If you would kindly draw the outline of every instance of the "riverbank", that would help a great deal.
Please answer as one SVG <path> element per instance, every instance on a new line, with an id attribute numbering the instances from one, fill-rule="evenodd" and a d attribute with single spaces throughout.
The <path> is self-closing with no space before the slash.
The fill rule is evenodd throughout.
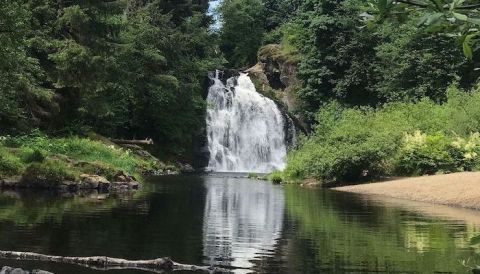
<path id="1" fill-rule="evenodd" d="M 29 188 L 44 189 L 56 189 L 74 191 L 85 189 L 109 190 L 114 189 L 137 189 L 144 175 L 162 175 L 177 174 L 181 171 L 179 165 L 167 165 L 139 146 L 131 145 L 118 145 L 111 142 L 107 139 L 97 135 L 88 138 L 75 136 L 63 138 L 56 138 L 39 134 L 32 136 L 11 137 L 9 136 L 0 138 L 0 188 L 15 189 Z"/>
<path id="2" fill-rule="evenodd" d="M 370 195 L 377 195 L 394 198 L 424 202 L 475 209 L 480 209 L 480 172 L 463 172 L 444 175 L 427 176 L 412 178 L 407 178 L 384 182 L 349 186 L 334 188 L 333 189 L 339 191 Z"/>

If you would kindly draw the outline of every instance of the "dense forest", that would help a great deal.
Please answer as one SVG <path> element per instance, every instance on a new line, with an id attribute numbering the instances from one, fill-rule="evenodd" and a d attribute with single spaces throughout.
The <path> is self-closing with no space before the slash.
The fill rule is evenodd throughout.
<path id="1" fill-rule="evenodd" d="M 480 98 L 476 91 L 479 75 L 478 39 L 480 22 L 479 5 L 474 1 L 459 0 L 405 1 L 381 0 L 222 0 L 213 8 L 207 0 L 132 0 L 104 1 L 88 0 L 63 1 L 2 0 L 0 7 L 0 135 L 22 136 L 33 132 L 56 136 L 82 135 L 91 131 L 110 138 L 143 139 L 152 137 L 161 153 L 191 158 L 193 141 L 202 130 L 205 108 L 206 74 L 217 68 L 247 69 L 258 62 L 258 54 L 276 46 L 275 58 L 293 63 L 300 83 L 294 89 L 298 105 L 296 112 L 312 130 L 289 155 L 287 169 L 281 176 L 296 180 L 311 177 L 328 182 L 361 179 L 398 174 L 419 174 L 479 169 L 480 161 L 476 156 L 480 151 L 480 121 L 476 103 Z"/>
<path id="2" fill-rule="evenodd" d="M 205 105 L 201 96 L 204 91 L 204 78 L 208 71 L 220 66 L 222 60 L 215 43 L 215 34 L 208 31 L 213 19 L 207 13 L 209 1 L 138 0 L 114 1 L 80 0 L 76 1 L 6 1 L 1 2 L 0 41 L 1 46 L 0 91 L 0 126 L 3 134 L 22 134 L 36 128 L 51 134 L 79 134 L 92 130 L 109 137 L 138 138 L 150 137 L 172 153 L 179 153 L 190 144 L 200 123 Z"/>

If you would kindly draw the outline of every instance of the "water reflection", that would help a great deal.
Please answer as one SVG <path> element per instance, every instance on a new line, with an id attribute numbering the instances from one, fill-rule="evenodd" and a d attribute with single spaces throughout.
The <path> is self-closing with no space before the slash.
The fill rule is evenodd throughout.
<path id="1" fill-rule="evenodd" d="M 318 190 L 305 189 L 294 186 L 275 186 L 268 183 L 236 178 L 192 177 L 156 177 L 142 191 L 125 196 L 105 196 L 95 193 L 67 196 L 58 193 L 40 192 L 0 192 L 0 250 L 32 251 L 54 255 L 83 256 L 103 255 L 131 259 L 151 259 L 168 255 L 181 263 L 232 267 L 239 273 L 401 273 L 472 273 L 460 262 L 468 260 L 470 265 L 480 264 L 480 211 L 467 210 L 441 206 Z M 0 260 L 0 265 L 9 265 L 31 269 L 41 268 L 56 273 L 74 273 L 79 274 L 104 273 L 69 265 L 29 262 L 15 262 Z M 108 273 L 147 273 L 140 271 L 107 271 Z"/>
<path id="2" fill-rule="evenodd" d="M 283 190 L 280 186 L 244 179 L 208 177 L 205 181 L 206 195 L 203 231 L 204 253 L 207 264 L 212 264 L 247 269 L 251 269 L 254 265 L 252 261 L 260 256 L 274 255 L 277 240 L 281 237 L 285 203 Z M 235 269 L 236 273 L 247 273 L 250 271 Z"/>
<path id="3" fill-rule="evenodd" d="M 451 218 L 451 208 L 443 208 L 447 211 L 445 215 L 440 207 L 415 204 L 403 206 L 401 202 L 392 204 L 376 197 L 369 197 L 325 191 L 314 191 L 306 192 L 301 189 L 288 187 L 286 191 L 287 210 L 290 218 L 295 221 L 292 238 L 295 239 L 289 249 L 289 254 L 303 254 L 289 258 L 294 268 L 289 271 L 293 273 L 311 273 L 328 272 L 343 273 L 347 272 L 364 273 L 378 272 L 383 273 L 470 273 L 470 269 L 464 266 L 459 262 L 470 259 L 472 262 L 478 259 L 477 246 L 471 244 L 471 239 L 480 234 L 480 228 L 469 220 L 473 218 L 480 219 L 480 212 L 469 212 L 464 214 L 469 218 L 464 220 L 461 213 L 455 219 Z M 461 208 L 455 212 L 462 212 Z"/>

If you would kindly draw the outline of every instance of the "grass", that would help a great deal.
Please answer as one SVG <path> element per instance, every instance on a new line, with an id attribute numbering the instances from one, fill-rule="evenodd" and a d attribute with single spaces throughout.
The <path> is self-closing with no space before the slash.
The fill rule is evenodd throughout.
<path id="1" fill-rule="evenodd" d="M 76 180 L 81 173 L 94 174 L 104 176 L 111 180 L 116 173 L 122 171 L 130 174 L 137 175 L 143 171 L 154 169 L 161 169 L 165 166 L 154 159 L 146 159 L 136 155 L 132 151 L 98 141 L 74 136 L 66 138 L 51 138 L 35 131 L 33 135 L 14 137 L 3 137 L 0 142 L 0 177 L 22 176 L 25 183 L 31 183 L 36 180 L 41 182 L 43 178 L 50 183 L 57 183 L 63 180 Z"/>

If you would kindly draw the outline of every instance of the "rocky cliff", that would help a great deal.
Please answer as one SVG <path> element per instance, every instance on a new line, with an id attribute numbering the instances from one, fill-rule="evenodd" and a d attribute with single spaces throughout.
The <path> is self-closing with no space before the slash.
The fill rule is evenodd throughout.
<path id="1" fill-rule="evenodd" d="M 258 56 L 258 63 L 254 66 L 246 70 L 246 71 L 252 79 L 256 86 L 257 91 L 277 101 L 281 102 L 288 112 L 292 114 L 296 113 L 298 109 L 298 102 L 296 96 L 296 90 L 301 87 L 301 83 L 297 76 L 296 70 L 298 62 L 295 56 L 287 54 L 283 52 L 281 46 L 276 44 L 271 44 L 262 47 L 259 51 Z M 299 115 L 294 115 L 301 127 L 306 128 L 303 118 Z"/>

